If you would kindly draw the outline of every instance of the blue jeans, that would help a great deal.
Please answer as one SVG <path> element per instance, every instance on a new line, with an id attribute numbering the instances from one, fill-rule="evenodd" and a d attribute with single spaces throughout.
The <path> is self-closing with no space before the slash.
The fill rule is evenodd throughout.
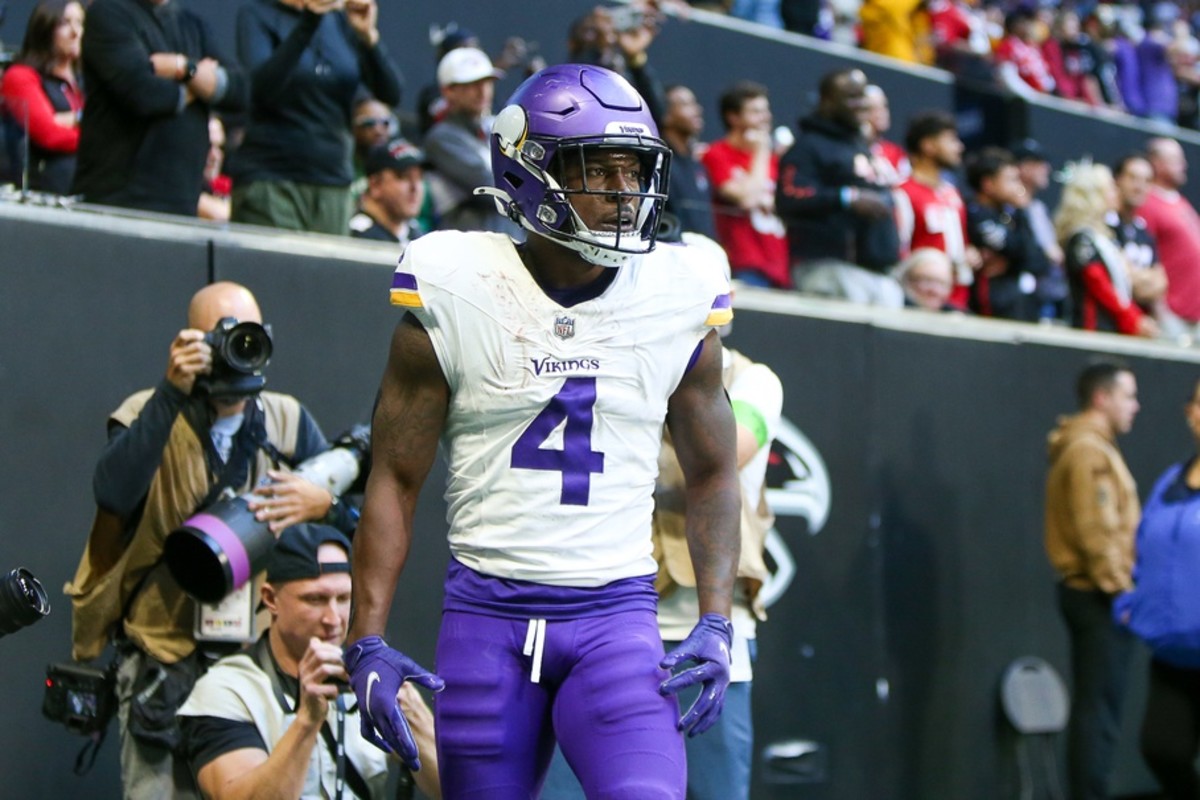
<path id="1" fill-rule="evenodd" d="M 766 25 L 775 28 L 783 28 L 780 10 L 780 0 L 733 0 L 729 15 L 742 19 Z"/>

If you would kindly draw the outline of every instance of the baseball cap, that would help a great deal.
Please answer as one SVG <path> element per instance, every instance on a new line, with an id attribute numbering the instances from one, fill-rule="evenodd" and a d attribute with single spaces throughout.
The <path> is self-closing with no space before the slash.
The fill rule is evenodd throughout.
<path id="1" fill-rule="evenodd" d="M 1027 138 L 1016 143 L 1011 149 L 1012 156 L 1016 162 L 1032 161 L 1049 162 L 1040 144 L 1035 139 Z"/>
<path id="2" fill-rule="evenodd" d="M 422 166 L 425 162 L 424 152 L 403 138 L 397 138 L 369 150 L 364 159 L 364 171 L 367 176 L 376 174 L 386 169 L 391 169 L 402 172 L 412 166 Z"/>
<path id="3" fill-rule="evenodd" d="M 488 56 L 482 50 L 472 47 L 459 47 L 448 52 L 438 64 L 437 73 L 438 85 L 442 87 L 458 84 L 469 84 L 483 79 L 503 77 L 504 73 L 494 67 Z"/>
<path id="4" fill-rule="evenodd" d="M 266 569 L 266 581 L 275 584 L 290 581 L 316 578 L 328 573 L 348 573 L 350 569 L 349 561 L 318 562 L 318 550 L 323 543 L 331 543 L 342 547 L 348 555 L 351 550 L 351 543 L 343 533 L 328 525 L 316 523 L 302 523 L 288 527 L 282 532 L 272 549 Z"/>

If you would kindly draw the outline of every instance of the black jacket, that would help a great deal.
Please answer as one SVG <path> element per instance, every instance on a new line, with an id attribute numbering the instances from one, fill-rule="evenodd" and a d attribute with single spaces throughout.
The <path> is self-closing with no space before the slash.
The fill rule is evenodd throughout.
<path id="1" fill-rule="evenodd" d="M 74 193 L 82 194 L 86 201 L 195 217 L 209 145 L 208 121 L 211 107 L 198 100 L 183 106 L 180 82 L 154 76 L 149 55 L 158 52 L 179 52 L 196 62 L 209 56 L 224 66 L 228 79 L 224 95 L 215 108 L 234 112 L 246 108 L 247 86 L 241 70 L 221 52 L 205 22 L 173 0 L 159 7 L 146 0 L 97 0 L 89 8 L 83 43 L 83 72 L 88 95 L 82 120 Z"/>
<path id="2" fill-rule="evenodd" d="M 826 259 L 839 260 L 881 272 L 899 260 L 899 240 L 894 217 L 873 220 L 855 214 L 844 205 L 842 190 L 851 187 L 878 191 L 890 206 L 892 198 L 888 187 L 877 181 L 866 141 L 856 132 L 826 118 L 814 115 L 800 121 L 800 135 L 796 143 L 780 160 L 775 210 L 787 226 L 790 252 L 794 261 L 809 262 Z"/>
<path id="3" fill-rule="evenodd" d="M 1027 214 L 1021 209 L 995 209 L 973 201 L 967 207 L 969 241 L 986 254 L 989 250 L 1007 261 L 1003 273 L 989 278 L 979 271 L 971 288 L 971 309 L 985 315 L 1027 321 L 1038 321 L 1040 303 L 1035 293 L 1036 279 L 1049 273 L 1050 264 L 1034 233 Z"/>

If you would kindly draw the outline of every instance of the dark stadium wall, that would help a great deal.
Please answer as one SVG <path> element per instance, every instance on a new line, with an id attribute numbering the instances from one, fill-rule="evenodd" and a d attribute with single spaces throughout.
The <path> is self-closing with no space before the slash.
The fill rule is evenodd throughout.
<path id="1" fill-rule="evenodd" d="M 1118 337 L 1055 334 L 999 323 L 945 324 L 925 332 L 912 327 L 913 315 L 854 316 L 838 306 L 785 308 L 790 301 L 745 290 L 730 343 L 776 369 L 785 384 L 785 415 L 810 441 L 809 464 L 828 474 L 827 493 L 789 479 L 778 487 L 830 498 L 827 521 L 814 536 L 805 518 L 781 514 L 779 559 L 795 565 L 795 577 L 762 626 L 754 696 L 758 749 L 755 799 L 994 798 L 1013 796 L 1011 741 L 997 709 L 997 681 L 1017 656 L 1040 655 L 1066 675 L 1065 633 L 1053 603 L 1053 577 L 1040 550 L 1044 437 L 1057 415 L 1071 409 L 1071 378 L 1092 352 L 1127 347 Z M 45 664 L 69 657 L 70 612 L 60 587 L 73 574 L 92 515 L 90 475 L 103 442 L 105 417 L 128 392 L 157 382 L 190 294 L 212 277 L 243 281 L 256 292 L 279 345 L 269 373 L 272 387 L 302 397 L 330 435 L 367 417 L 396 315 L 384 299 L 394 252 L 314 237 L 259 236 L 74 213 L 0 206 L 0 268 L 6 279 L 0 295 L 0 371 L 6 383 L 0 406 L 0 571 L 25 565 L 44 583 L 54 604 L 50 617 L 0 640 L 0 689 L 7 711 L 0 756 L 6 797 L 118 797 L 115 734 L 86 781 L 69 774 L 81 742 L 39 715 Z M 1143 409 L 1123 447 L 1144 494 L 1157 474 L 1190 448 L 1179 407 L 1197 375 L 1199 357 L 1163 347 L 1155 358 L 1129 355 L 1139 377 Z M 446 555 L 440 465 L 425 489 L 410 562 L 392 613 L 388 639 L 432 665 Z M 1134 749 L 1143 682 L 1138 668 L 1118 768 L 1118 793 L 1143 791 L 1150 785 Z M 760 762 L 763 752 L 793 741 L 814 742 L 820 752 L 804 770 Z"/>

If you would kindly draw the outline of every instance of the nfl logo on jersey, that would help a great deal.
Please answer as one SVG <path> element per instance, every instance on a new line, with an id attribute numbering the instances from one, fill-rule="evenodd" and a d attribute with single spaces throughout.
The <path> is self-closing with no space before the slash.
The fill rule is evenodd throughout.
<path id="1" fill-rule="evenodd" d="M 575 323 L 574 319 L 566 316 L 560 316 L 555 319 L 553 331 L 555 336 L 563 340 L 574 337 L 575 327 Z"/>

